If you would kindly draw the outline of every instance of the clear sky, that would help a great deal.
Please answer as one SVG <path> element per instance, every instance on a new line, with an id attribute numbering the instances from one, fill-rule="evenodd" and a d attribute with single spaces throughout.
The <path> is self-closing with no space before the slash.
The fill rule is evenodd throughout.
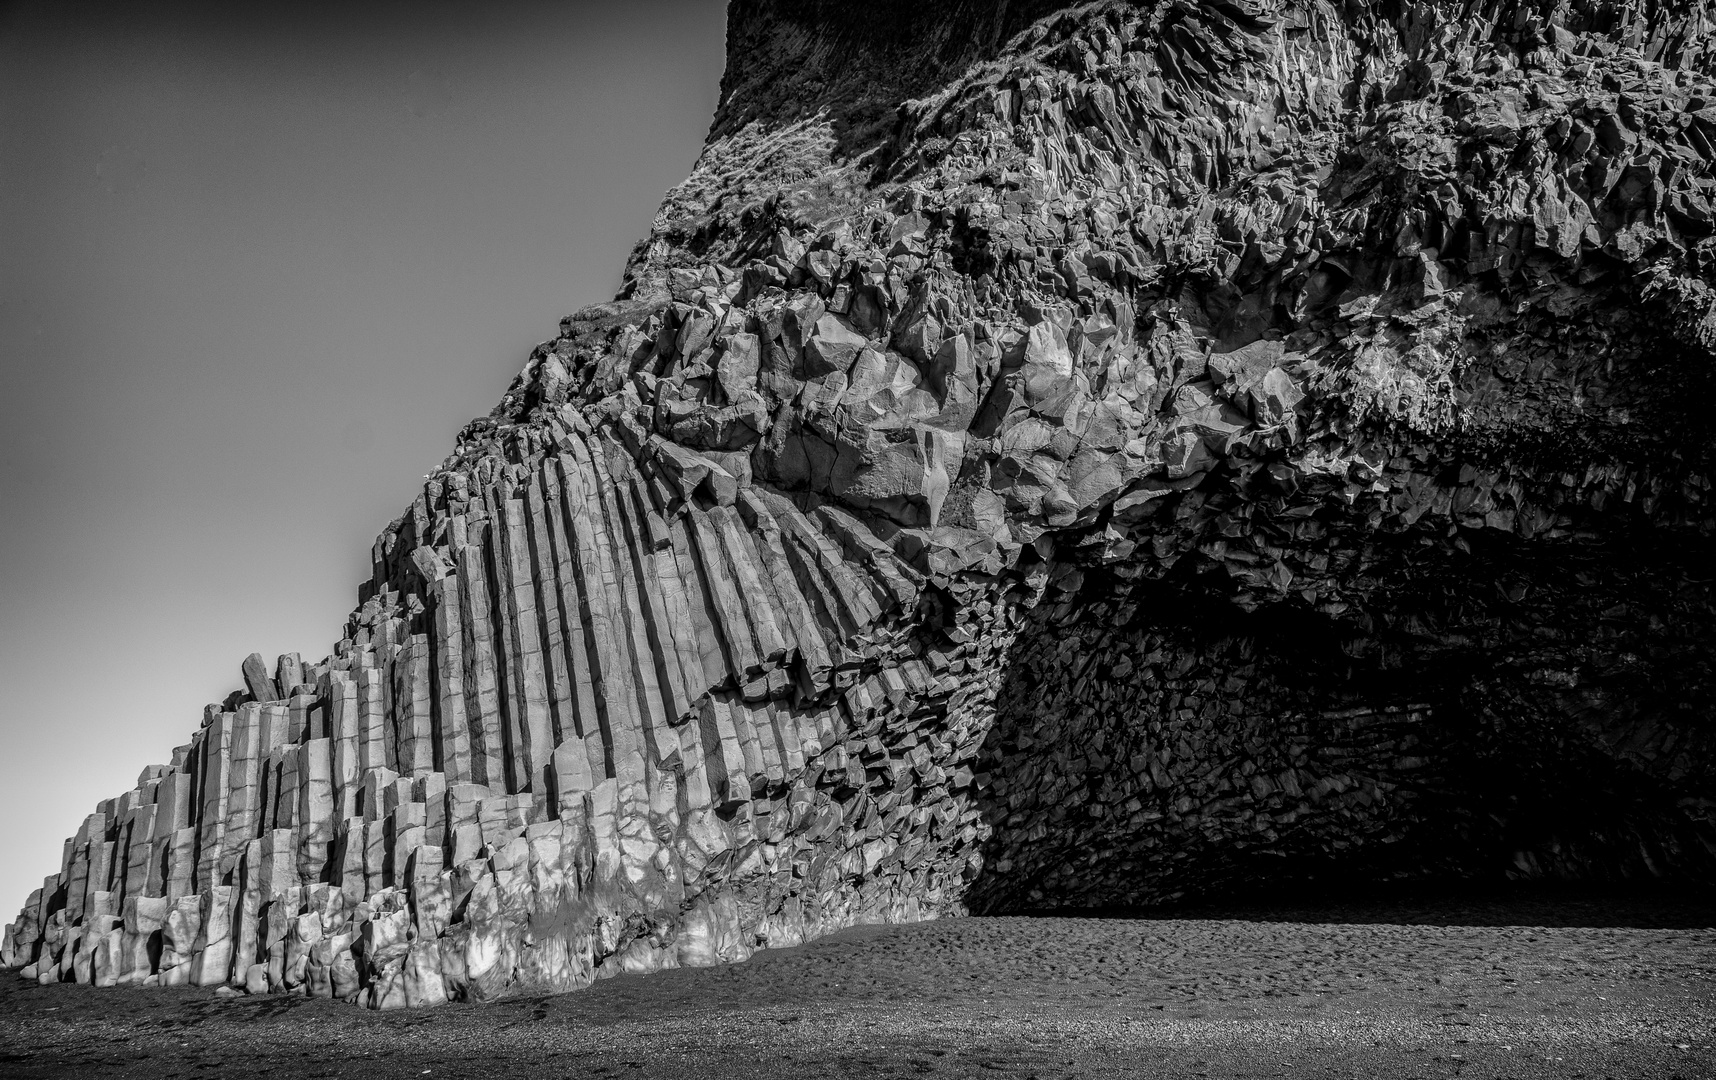
<path id="1" fill-rule="evenodd" d="M 326 655 L 355 599 L 375 535 L 404 508 L 468 418 L 487 413 L 537 342 L 553 336 L 563 314 L 611 297 L 630 246 L 645 233 L 662 193 L 690 170 L 715 104 L 725 41 L 721 0 L 264 5 L 0 0 L 0 922 L 9 922 L 96 801 L 123 792 L 197 728 L 203 705 L 239 686 L 239 663 L 248 652 Z"/>

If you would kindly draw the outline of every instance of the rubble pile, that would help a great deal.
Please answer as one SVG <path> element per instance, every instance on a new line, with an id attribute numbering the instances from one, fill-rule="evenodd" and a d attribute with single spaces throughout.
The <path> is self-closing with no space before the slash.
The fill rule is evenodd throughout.
<path id="1" fill-rule="evenodd" d="M 2 961 L 41 981 L 216 986 L 339 997 L 384 1008 L 578 987 L 609 973 L 724 962 L 851 924 L 1034 907 L 1136 904 L 1295 874 L 1710 877 L 1716 870 L 1716 777 L 1707 703 L 1714 678 L 1710 397 L 1716 389 L 1716 82 L 1703 3 L 1107 2 L 987 6 L 939 0 L 883 8 L 746 0 L 733 4 L 723 99 L 703 155 L 633 254 L 618 298 L 568 317 L 375 545 L 372 577 L 331 656 L 243 662 L 244 688 L 208 710 L 194 739 L 89 818 L 6 935 Z"/>

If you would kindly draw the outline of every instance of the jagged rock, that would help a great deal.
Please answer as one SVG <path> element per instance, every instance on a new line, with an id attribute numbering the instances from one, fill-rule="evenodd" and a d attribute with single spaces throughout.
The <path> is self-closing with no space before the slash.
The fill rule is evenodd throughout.
<path id="1" fill-rule="evenodd" d="M 754 0 L 733 5 L 723 99 L 699 165 L 667 198 L 615 301 L 569 316 L 377 542 L 361 603 L 329 657 L 243 661 L 244 689 L 210 710 L 192 740 L 90 816 L 6 935 L 1 960 L 37 980 L 240 987 L 403 1007 L 575 988 L 607 973 L 725 962 L 852 924 L 1025 907 L 1132 904 L 1295 876 L 1716 876 L 1716 785 L 1709 706 L 1716 638 L 1709 398 L 1716 389 L 1716 95 L 1704 3 L 1547 6 L 1289 2 L 842 6 Z"/>

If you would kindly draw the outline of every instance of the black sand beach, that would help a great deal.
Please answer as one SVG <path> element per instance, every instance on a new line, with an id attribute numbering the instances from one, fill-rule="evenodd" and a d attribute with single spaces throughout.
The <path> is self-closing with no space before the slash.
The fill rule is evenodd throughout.
<path id="1" fill-rule="evenodd" d="M 103 990 L 0 979 L 0 1077 L 557 1077 L 768 1078 L 914 1076 L 971 1077 L 1484 1077 L 1716 1077 L 1716 905 L 1702 899 L 1516 894 L 1504 897 L 1236 907 L 1181 911 L 1165 916 L 969 918 L 898 927 L 857 927 L 799 948 L 764 951 L 745 964 L 607 979 L 585 992 L 414 1012 L 375 1013 L 338 1003 L 291 997 L 221 997 L 204 990 Z"/>

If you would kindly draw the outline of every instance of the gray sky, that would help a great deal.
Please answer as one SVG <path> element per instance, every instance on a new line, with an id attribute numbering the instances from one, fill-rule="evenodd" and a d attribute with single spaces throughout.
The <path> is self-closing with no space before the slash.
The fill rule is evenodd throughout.
<path id="1" fill-rule="evenodd" d="M 718 0 L 448 4 L 295 5 L 274 15 L 244 4 L 0 2 L 0 769 L 0 922 L 10 921 L 95 802 L 120 793 L 197 729 L 202 705 L 235 689 L 246 653 L 325 655 L 351 607 L 376 534 L 403 509 L 469 418 L 488 412 L 537 342 L 553 336 L 561 315 L 612 296 L 629 247 L 644 234 L 662 193 L 690 170 L 714 106 L 724 50 L 724 5 Z"/>

